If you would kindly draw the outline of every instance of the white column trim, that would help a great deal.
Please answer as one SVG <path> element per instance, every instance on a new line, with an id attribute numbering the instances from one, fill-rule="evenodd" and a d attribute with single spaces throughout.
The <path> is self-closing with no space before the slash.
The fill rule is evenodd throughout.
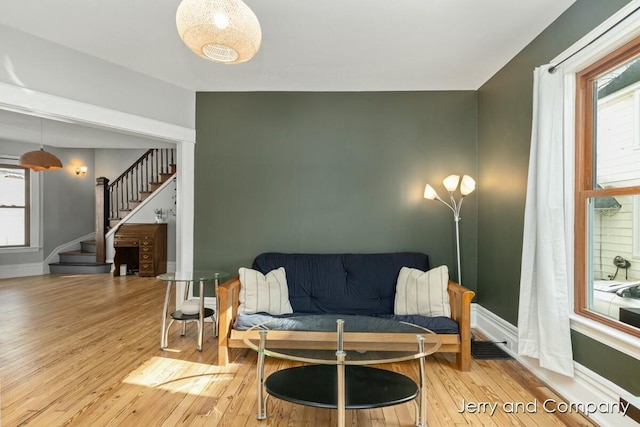
<path id="1" fill-rule="evenodd" d="M 174 142 L 188 142 L 195 143 L 195 129 L 188 128 L 120 111 L 40 92 L 22 87 L 0 82 L 0 109 L 41 117 L 54 120 L 91 126 Z"/>

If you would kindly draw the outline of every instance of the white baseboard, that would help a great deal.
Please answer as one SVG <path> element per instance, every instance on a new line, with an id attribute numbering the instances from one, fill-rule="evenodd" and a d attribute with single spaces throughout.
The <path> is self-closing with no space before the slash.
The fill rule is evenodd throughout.
<path id="1" fill-rule="evenodd" d="M 5 265 L 0 267 L 0 279 L 15 278 L 19 277 L 36 276 L 40 276 L 44 274 L 48 274 L 44 271 L 44 263 L 27 263 L 29 264 Z"/>
<path id="2" fill-rule="evenodd" d="M 472 326 L 492 341 L 507 341 L 506 345 L 502 346 L 504 350 L 568 402 L 577 403 L 611 404 L 618 403 L 620 398 L 633 399 L 631 394 L 617 385 L 580 364 L 574 362 L 575 376 L 572 378 L 561 375 L 540 367 L 536 359 L 518 355 L 517 328 L 475 302 L 472 306 Z M 638 427 L 638 423 L 618 412 L 596 412 L 588 415 L 593 421 L 603 427 Z"/>

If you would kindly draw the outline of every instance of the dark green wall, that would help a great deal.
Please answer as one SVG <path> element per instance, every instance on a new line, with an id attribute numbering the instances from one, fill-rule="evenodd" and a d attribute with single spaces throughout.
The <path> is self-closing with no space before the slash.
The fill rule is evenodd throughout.
<path id="1" fill-rule="evenodd" d="M 478 289 L 477 300 L 481 305 L 514 325 L 517 321 L 523 225 L 531 129 L 533 71 L 535 67 L 547 63 L 626 4 L 626 0 L 579 0 L 484 85 L 478 90 L 478 148 L 479 176 Z M 615 372 L 639 372 L 640 362 L 593 341 L 574 332 L 574 359 L 616 383 L 621 379 Z M 594 364 L 594 354 L 608 363 Z M 626 382 L 619 385 L 633 387 L 637 393 L 638 385 Z"/>
<path id="2" fill-rule="evenodd" d="M 239 266 L 249 266 L 255 256 L 264 251 L 331 253 L 336 252 L 365 252 L 418 251 L 430 254 L 432 266 L 448 264 L 452 277 L 456 275 L 453 215 L 445 206 L 422 198 L 425 184 L 429 182 L 442 193 L 441 179 L 452 173 L 476 175 L 476 94 L 472 91 L 459 92 L 301 93 L 198 93 L 196 98 L 195 243 L 195 264 L 197 268 L 217 268 L 236 273 Z M 465 285 L 475 289 L 477 264 L 477 195 L 471 194 L 463 207 L 461 227 Z"/>
<path id="3" fill-rule="evenodd" d="M 610 380 L 630 393 L 637 396 L 640 395 L 640 375 L 638 375 L 638 369 L 640 369 L 640 363 L 634 358 L 611 348 L 599 342 L 579 333 L 572 331 L 571 337 L 573 350 L 575 355 L 574 359 L 580 363 Z"/>

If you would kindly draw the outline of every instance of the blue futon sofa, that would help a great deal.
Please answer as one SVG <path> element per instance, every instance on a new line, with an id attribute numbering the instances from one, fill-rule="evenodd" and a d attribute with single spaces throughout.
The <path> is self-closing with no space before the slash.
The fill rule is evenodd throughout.
<path id="1" fill-rule="evenodd" d="M 447 283 L 452 317 L 426 317 L 418 315 L 394 315 L 394 303 L 398 274 L 403 266 L 425 271 L 429 269 L 428 255 L 419 253 L 403 252 L 378 254 L 302 254 L 264 253 L 255 258 L 251 268 L 265 274 L 281 267 L 285 268 L 289 299 L 294 315 L 305 314 L 336 314 L 370 316 L 394 319 L 424 326 L 439 335 L 443 344 L 438 351 L 456 354 L 456 365 L 460 370 L 469 370 L 471 359 L 470 303 L 474 296 L 473 292 L 453 282 Z M 231 348 L 244 348 L 243 331 L 252 325 L 269 319 L 270 313 L 247 314 L 238 312 L 240 285 L 238 276 L 221 285 L 218 290 L 219 306 L 219 365 L 227 365 Z"/>

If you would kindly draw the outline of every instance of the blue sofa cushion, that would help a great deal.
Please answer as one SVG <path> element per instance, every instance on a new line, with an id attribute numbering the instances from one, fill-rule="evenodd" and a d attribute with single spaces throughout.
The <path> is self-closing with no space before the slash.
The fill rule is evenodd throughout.
<path id="1" fill-rule="evenodd" d="M 274 269 L 281 267 L 285 268 L 289 290 L 289 297 L 294 313 L 302 313 L 317 314 L 321 313 L 367 315 L 393 315 L 396 282 L 400 269 L 404 266 L 425 271 L 429 269 L 428 255 L 419 253 L 406 252 L 402 253 L 370 254 L 301 254 L 267 253 L 260 254 L 254 261 L 252 268 L 265 274 Z"/>
<path id="2" fill-rule="evenodd" d="M 417 315 L 404 315 L 400 316 L 394 315 L 381 315 L 377 317 L 410 323 L 424 327 L 438 334 L 458 334 L 458 326 L 457 322 L 447 317 L 428 317 Z M 295 330 L 295 323 L 290 322 L 286 319 L 301 315 L 295 313 L 279 315 L 271 315 L 267 313 L 255 313 L 251 314 L 245 313 L 239 313 L 234 324 L 233 328 L 237 330 L 246 330 L 258 324 L 277 319 L 280 324 L 272 328 L 275 329 L 286 329 Z"/>

